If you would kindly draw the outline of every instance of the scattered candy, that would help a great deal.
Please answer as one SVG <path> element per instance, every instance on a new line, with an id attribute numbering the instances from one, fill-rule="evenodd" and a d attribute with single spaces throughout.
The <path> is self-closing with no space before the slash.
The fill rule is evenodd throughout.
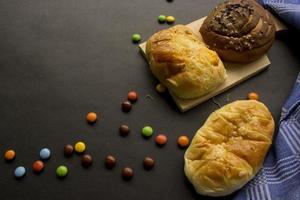
<path id="1" fill-rule="evenodd" d="M 4 155 L 5 160 L 7 161 L 11 161 L 15 158 L 16 154 L 14 150 L 10 149 L 11 150 L 7 150 Z"/>
<path id="2" fill-rule="evenodd" d="M 153 159 L 154 158 L 149 157 L 145 157 L 143 163 L 144 168 L 147 170 L 149 170 L 153 168 L 155 163 Z"/>
<path id="3" fill-rule="evenodd" d="M 248 99 L 251 100 L 259 100 L 259 97 L 257 93 L 253 92 L 252 92 L 248 94 Z"/>
<path id="4" fill-rule="evenodd" d="M 142 130 L 142 135 L 147 138 L 151 137 L 153 135 L 153 131 L 152 127 L 148 126 L 145 126 Z"/>
<path id="5" fill-rule="evenodd" d="M 88 154 L 84 154 L 81 159 L 81 163 L 83 167 L 87 168 L 91 166 L 93 162 L 92 156 Z"/>
<path id="6" fill-rule="evenodd" d="M 38 160 L 34 162 L 32 166 L 33 172 L 37 174 L 41 172 L 44 168 L 44 163 L 42 161 Z"/>
<path id="7" fill-rule="evenodd" d="M 61 165 L 57 167 L 56 172 L 57 177 L 61 178 L 65 177 L 68 173 L 68 168 L 66 166 L 62 165 Z"/>
<path id="8" fill-rule="evenodd" d="M 189 143 L 189 138 L 186 136 L 180 136 L 177 141 L 177 142 L 179 146 L 179 147 L 184 148 L 188 147 Z"/>
<path id="9" fill-rule="evenodd" d="M 160 93 L 162 93 L 166 92 L 166 90 L 165 86 L 164 86 L 161 84 L 157 84 L 156 87 L 156 91 Z"/>
<path id="10" fill-rule="evenodd" d="M 127 101 L 123 102 L 121 106 L 123 111 L 123 112 L 127 113 L 131 110 L 132 106 L 131 102 Z"/>
<path id="11" fill-rule="evenodd" d="M 116 163 L 116 158 L 114 156 L 110 155 L 106 156 L 105 160 L 105 164 L 106 168 L 110 169 L 114 167 L 115 167 Z"/>
<path id="12" fill-rule="evenodd" d="M 167 143 L 167 139 L 166 135 L 162 134 L 160 134 L 156 136 L 155 141 L 158 146 L 162 146 L 166 144 Z"/>
<path id="13" fill-rule="evenodd" d="M 124 180 L 130 180 L 133 176 L 133 169 L 129 167 L 125 167 L 122 171 L 122 176 Z"/>
<path id="14" fill-rule="evenodd" d="M 44 160 L 46 160 L 50 158 L 51 154 L 50 150 L 48 148 L 45 148 L 41 149 L 39 154 L 41 159 Z"/>
<path id="15" fill-rule="evenodd" d="M 136 102 L 138 100 L 138 96 L 137 92 L 133 91 L 132 91 L 128 93 L 127 99 L 132 103 Z"/>
<path id="16" fill-rule="evenodd" d="M 82 153 L 86 150 L 86 146 L 85 143 L 84 143 L 80 141 L 76 143 L 75 146 L 75 151 L 78 153 Z"/>
<path id="17" fill-rule="evenodd" d="M 164 15 L 159 15 L 158 18 L 159 23 L 164 23 L 166 20 L 166 16 Z"/>
<path id="18" fill-rule="evenodd" d="M 73 155 L 74 149 L 72 145 L 68 144 L 64 146 L 64 155 L 67 157 L 69 157 Z"/>
<path id="19" fill-rule="evenodd" d="M 86 115 L 86 119 L 88 123 L 95 123 L 97 119 L 97 114 L 94 112 L 90 112 Z"/>
<path id="20" fill-rule="evenodd" d="M 138 43 L 141 39 L 141 38 L 140 34 L 133 34 L 132 36 L 132 40 L 134 43 Z"/>
<path id="21" fill-rule="evenodd" d="M 20 166 L 16 168 L 14 172 L 14 174 L 16 178 L 20 178 L 24 176 L 26 172 L 26 169 L 22 166 Z"/>
<path id="22" fill-rule="evenodd" d="M 119 128 L 119 132 L 121 136 L 127 136 L 130 132 L 130 130 L 129 126 L 125 125 L 121 125 Z"/>
<path id="23" fill-rule="evenodd" d="M 175 17 L 173 16 L 167 16 L 166 19 L 167 23 L 171 23 L 170 24 L 175 22 Z"/>

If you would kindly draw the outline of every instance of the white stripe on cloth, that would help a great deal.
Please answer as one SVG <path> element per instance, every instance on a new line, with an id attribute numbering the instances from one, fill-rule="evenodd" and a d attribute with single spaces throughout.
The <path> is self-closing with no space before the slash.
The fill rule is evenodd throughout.
<path id="1" fill-rule="evenodd" d="M 260 191 L 259 187 L 255 187 L 255 194 L 257 198 L 257 199 L 261 199 L 260 195 L 261 191 Z"/>
<path id="2" fill-rule="evenodd" d="M 283 168 L 276 168 L 278 169 L 272 172 L 267 172 L 267 170 L 265 174 L 266 178 L 271 178 L 276 177 L 280 174 L 284 173 L 285 171 L 289 171 L 290 169 L 294 169 L 293 168 L 298 166 L 299 165 L 299 161 L 296 161 L 291 164 L 287 164 L 284 166 L 281 167 Z"/>
<path id="3" fill-rule="evenodd" d="M 265 192 L 267 199 L 267 200 L 271 200 L 271 198 L 269 188 L 267 184 L 264 185 Z"/>
<path id="4" fill-rule="evenodd" d="M 294 148 L 290 142 L 287 136 L 288 134 L 288 132 L 287 134 L 281 126 L 280 132 L 279 130 L 279 135 L 280 133 L 283 137 L 290 150 L 291 150 L 293 154 L 296 154 L 296 150 L 295 152 Z"/>
<path id="5" fill-rule="evenodd" d="M 291 170 L 285 173 L 281 174 L 280 173 L 277 177 L 271 178 L 267 178 L 268 183 L 271 184 L 275 184 L 282 183 L 294 176 L 298 174 L 300 171 L 300 165 L 298 165 L 298 166 Z"/>
<path id="6" fill-rule="evenodd" d="M 280 130 L 284 130 L 285 134 L 286 132 L 287 139 L 288 137 L 294 149 L 295 153 L 299 153 L 300 151 L 300 146 L 299 144 L 298 146 L 299 142 L 295 141 L 294 133 L 290 126 L 292 126 L 290 125 L 288 126 L 281 126 L 282 129 Z"/>
<path id="7" fill-rule="evenodd" d="M 286 157 L 277 161 L 275 165 L 271 167 L 264 167 L 264 169 L 269 170 L 269 169 L 273 169 L 277 168 L 278 165 L 281 165 L 282 162 L 286 162 L 288 160 L 292 160 L 296 158 L 294 157 L 300 157 L 297 155 L 292 155 L 287 157 Z"/>

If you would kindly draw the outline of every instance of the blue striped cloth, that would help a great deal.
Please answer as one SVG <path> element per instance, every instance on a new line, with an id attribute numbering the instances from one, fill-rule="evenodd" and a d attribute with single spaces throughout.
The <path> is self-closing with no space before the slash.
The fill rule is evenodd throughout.
<path id="1" fill-rule="evenodd" d="M 270 9 L 276 13 L 282 20 L 286 22 L 286 24 L 290 25 L 297 29 L 298 30 L 300 30 L 300 0 L 259 0 L 259 3 L 263 5 L 265 7 Z"/>
<path id="2" fill-rule="evenodd" d="M 274 135 L 273 145 L 266 158 L 262 168 L 253 180 L 248 183 L 245 187 L 238 192 L 234 198 L 234 200 L 300 200 L 300 73 L 299 73 L 294 87 L 288 99 L 283 106 L 280 120 L 278 133 Z"/>

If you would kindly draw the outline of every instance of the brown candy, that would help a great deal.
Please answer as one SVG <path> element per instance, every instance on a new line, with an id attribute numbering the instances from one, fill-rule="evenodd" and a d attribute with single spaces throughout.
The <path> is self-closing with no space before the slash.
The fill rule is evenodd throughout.
<path id="1" fill-rule="evenodd" d="M 128 181 L 128 180 L 132 179 L 133 175 L 133 169 L 129 167 L 125 167 L 122 171 L 122 177 L 123 179 Z"/>
<path id="2" fill-rule="evenodd" d="M 123 112 L 127 113 L 131 110 L 132 106 L 131 102 L 127 101 L 123 102 L 121 106 L 123 111 Z"/>
<path id="3" fill-rule="evenodd" d="M 114 156 L 110 155 L 106 156 L 105 160 L 105 164 L 106 168 L 110 169 L 114 167 L 115 167 L 116 163 L 116 158 Z"/>
<path id="4" fill-rule="evenodd" d="M 125 125 L 121 125 L 119 128 L 119 132 L 121 136 L 127 136 L 129 134 L 130 130 L 129 126 Z"/>
<path id="5" fill-rule="evenodd" d="M 153 158 L 149 157 L 145 157 L 143 163 L 144 168 L 147 170 L 149 170 L 153 168 L 155 163 Z"/>
<path id="6" fill-rule="evenodd" d="M 83 167 L 87 168 L 91 166 L 93 161 L 92 156 L 88 154 L 84 154 L 81 159 L 81 163 Z"/>
<path id="7" fill-rule="evenodd" d="M 67 157 L 69 157 L 73 155 L 74 149 L 72 145 L 68 144 L 64 146 L 64 155 Z"/>

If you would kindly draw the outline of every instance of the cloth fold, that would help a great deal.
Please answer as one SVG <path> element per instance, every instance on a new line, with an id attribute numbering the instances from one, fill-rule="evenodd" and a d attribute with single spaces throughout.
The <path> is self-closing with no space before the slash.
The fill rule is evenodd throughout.
<path id="1" fill-rule="evenodd" d="M 300 200 L 300 74 L 299 72 L 296 82 L 290 95 L 282 108 L 281 118 L 278 125 L 279 126 L 278 133 L 274 135 L 273 145 L 266 158 L 262 168 L 253 180 L 251 181 L 235 195 L 234 200 Z"/>
<path id="2" fill-rule="evenodd" d="M 258 0 L 258 2 L 264 6 L 266 8 L 274 12 L 287 24 L 292 26 L 298 30 L 300 30 L 300 0 Z"/>

